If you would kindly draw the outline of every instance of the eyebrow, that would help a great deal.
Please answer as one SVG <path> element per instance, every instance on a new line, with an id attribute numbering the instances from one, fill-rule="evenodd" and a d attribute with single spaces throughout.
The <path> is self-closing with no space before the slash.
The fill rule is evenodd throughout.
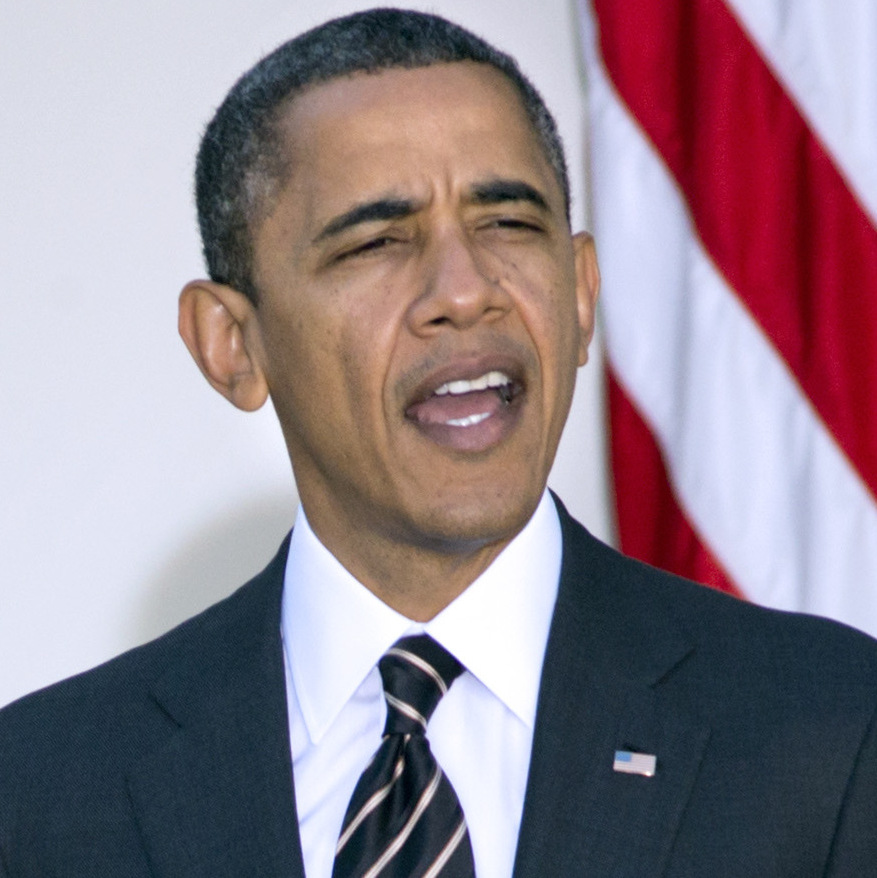
<path id="1" fill-rule="evenodd" d="M 401 219 L 412 215 L 419 207 L 412 199 L 396 198 L 382 198 L 359 204 L 329 221 L 313 239 L 314 244 L 339 234 L 355 226 L 369 222 Z M 550 210 L 547 200 L 535 187 L 523 181 L 511 179 L 498 179 L 476 184 L 470 190 L 469 199 L 472 203 L 480 205 L 494 205 L 509 202 L 523 201 L 531 204 L 546 212 Z"/>
<path id="2" fill-rule="evenodd" d="M 408 199 L 401 199 L 385 198 L 359 204 L 329 221 L 315 237 L 313 243 L 317 243 L 330 237 L 337 235 L 354 226 L 369 222 L 399 219 L 412 215 L 416 209 L 415 203 Z"/>
<path id="3" fill-rule="evenodd" d="M 473 203 L 483 205 L 492 205 L 508 202 L 525 201 L 544 211 L 550 210 L 547 200 L 537 189 L 524 181 L 509 179 L 497 179 L 474 185 L 471 190 L 470 198 Z"/>

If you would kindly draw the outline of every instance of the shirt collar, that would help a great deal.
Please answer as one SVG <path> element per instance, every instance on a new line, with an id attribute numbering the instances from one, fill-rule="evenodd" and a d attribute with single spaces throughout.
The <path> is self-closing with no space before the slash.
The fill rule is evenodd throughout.
<path id="1" fill-rule="evenodd" d="M 416 623 L 396 612 L 357 581 L 318 540 L 300 507 L 294 529 L 285 574 L 281 628 L 292 681 L 310 740 L 318 742 L 386 650 L 402 635 L 423 630 L 448 649 L 461 663 L 531 729 L 534 723 L 542 663 L 559 582 L 562 549 L 560 525 L 554 505 L 546 491 L 530 521 L 490 565 L 460 596 L 427 624 Z"/>

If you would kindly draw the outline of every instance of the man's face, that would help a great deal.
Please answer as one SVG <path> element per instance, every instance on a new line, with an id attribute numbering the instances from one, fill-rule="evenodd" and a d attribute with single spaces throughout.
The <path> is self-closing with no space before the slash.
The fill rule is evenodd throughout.
<path id="1" fill-rule="evenodd" d="M 255 233 L 255 281 L 261 297 L 256 313 L 263 366 L 291 456 L 300 496 L 316 533 L 345 562 L 351 545 L 462 553 L 505 543 L 526 523 L 542 493 L 571 400 L 577 365 L 584 363 L 591 332 L 596 282 L 590 238 L 569 236 L 561 190 L 511 85 L 493 68 L 468 62 L 342 78 L 313 88 L 293 100 L 283 122 L 292 171 L 271 212 Z"/>

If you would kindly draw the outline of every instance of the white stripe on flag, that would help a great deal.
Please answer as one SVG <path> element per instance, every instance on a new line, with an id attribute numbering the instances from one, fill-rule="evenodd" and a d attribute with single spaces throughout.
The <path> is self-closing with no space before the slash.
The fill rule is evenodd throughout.
<path id="1" fill-rule="evenodd" d="M 755 42 L 856 190 L 861 202 L 877 221 L 877 163 L 874 159 L 877 133 L 877 4 L 870 0 L 845 0 L 839 3 L 828 3 L 823 0 L 725 0 Z"/>

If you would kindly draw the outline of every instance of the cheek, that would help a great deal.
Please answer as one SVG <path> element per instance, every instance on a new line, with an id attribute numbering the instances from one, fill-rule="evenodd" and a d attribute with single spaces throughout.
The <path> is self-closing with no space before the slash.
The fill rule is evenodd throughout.
<path id="1" fill-rule="evenodd" d="M 573 276 L 567 276 L 555 266 L 553 270 L 527 276 L 522 282 L 520 301 L 521 318 L 533 344 L 539 361 L 542 398 L 541 403 L 544 419 L 544 427 L 556 443 L 565 422 L 574 390 L 582 339 Z"/>
<path id="2" fill-rule="evenodd" d="M 331 364 L 337 344 L 332 326 L 322 314 L 310 308 L 308 302 L 286 301 L 279 306 L 265 309 L 260 317 L 266 358 L 266 369 L 271 395 L 278 413 L 282 413 L 288 426 L 304 420 L 311 422 L 325 399 L 334 394 Z"/>
<path id="3" fill-rule="evenodd" d="M 351 395 L 359 397 L 353 404 L 359 408 L 380 403 L 387 384 L 387 377 L 398 353 L 400 328 L 404 323 L 403 310 L 398 298 L 386 287 L 372 290 L 369 294 L 349 298 L 343 305 L 344 319 L 337 324 L 330 338 L 326 339 L 325 355 L 337 363 Z"/>
<path id="4" fill-rule="evenodd" d="M 527 330 L 539 353 L 543 368 L 547 367 L 546 359 L 557 361 L 563 369 L 564 359 L 574 359 L 578 352 L 580 337 L 574 275 L 557 256 L 543 256 L 539 259 L 520 264 L 508 263 L 504 264 L 504 279 L 515 292 L 519 312 Z"/>

